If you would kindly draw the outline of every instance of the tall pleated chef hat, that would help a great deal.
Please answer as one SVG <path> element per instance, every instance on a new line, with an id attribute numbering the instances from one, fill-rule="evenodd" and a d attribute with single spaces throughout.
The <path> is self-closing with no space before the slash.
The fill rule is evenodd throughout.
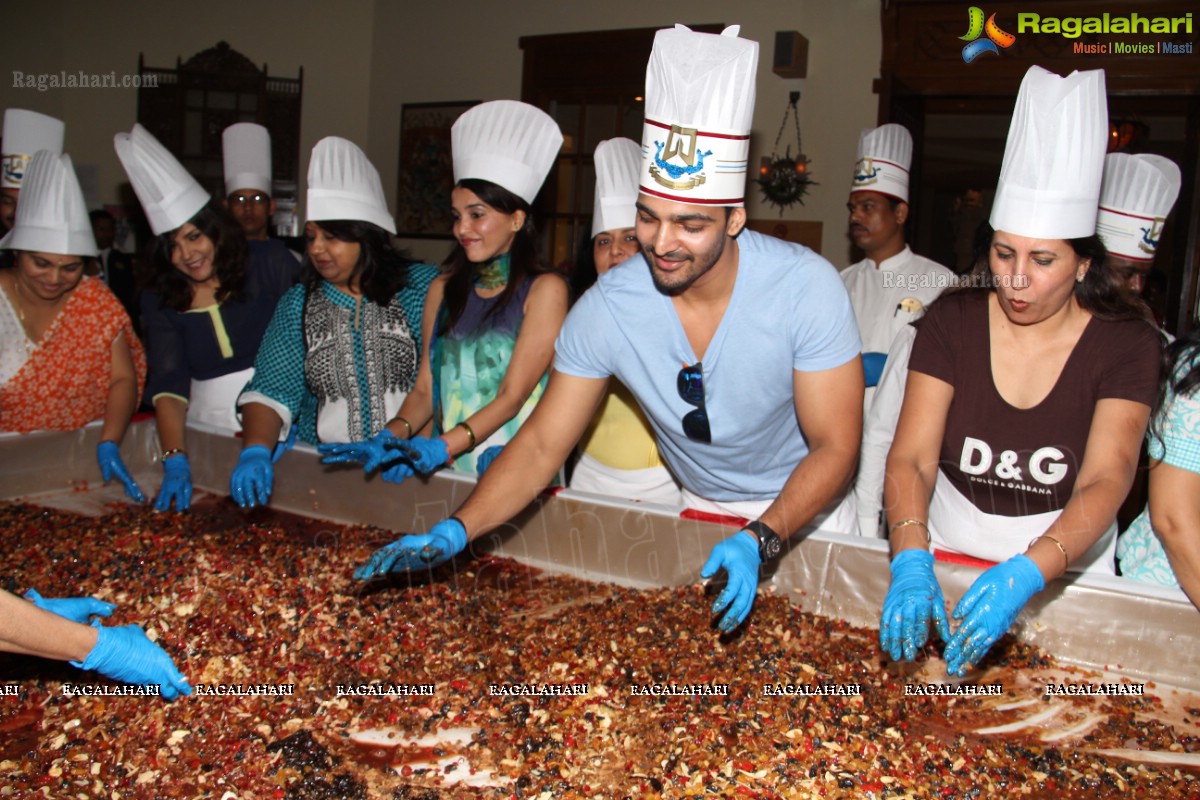
<path id="1" fill-rule="evenodd" d="M 1026 72 L 1017 97 L 990 219 L 993 228 L 1026 237 L 1048 239 L 1067 239 L 1090 236 L 1096 231 L 1096 218 L 1108 132 L 1104 70 L 1076 71 L 1064 78 L 1035 65 Z"/>
<path id="2" fill-rule="evenodd" d="M 910 132 L 902 125 L 890 123 L 875 128 L 863 130 L 859 139 L 851 191 L 874 191 L 908 203 L 910 172 L 913 144 Z"/>
<path id="3" fill-rule="evenodd" d="M 40 150 L 31 157 L 25 174 L 13 228 L 0 242 L 0 249 L 12 249 L 63 255 L 92 257 L 97 255 L 98 251 L 81 188 L 69 155 Z"/>
<path id="4" fill-rule="evenodd" d="M 130 133 L 117 133 L 114 138 L 114 147 L 146 215 L 153 233 L 159 235 L 175 230 L 187 222 L 211 200 L 210 196 L 171 153 L 150 132 L 136 123 Z"/>
<path id="5" fill-rule="evenodd" d="M 1165 219 L 1177 199 L 1181 185 L 1181 170 L 1173 161 L 1159 155 L 1114 153 L 1106 156 L 1097 222 L 1097 229 L 1110 253 L 1137 261 L 1152 261 L 1156 251 Z"/>
<path id="6" fill-rule="evenodd" d="M 340 137 L 327 137 L 317 142 L 312 151 L 307 176 L 308 187 L 306 196 L 307 216 L 308 221 L 347 220 L 369 222 L 392 234 L 396 232 L 394 220 L 388 209 L 379 174 L 361 149 L 352 142 Z"/>
<path id="7" fill-rule="evenodd" d="M 681 203 L 721 206 L 742 206 L 744 201 L 749 142 L 755 101 L 758 42 L 737 37 L 741 26 L 729 26 L 720 35 L 694 32 L 682 25 L 657 31 L 647 69 L 644 125 L 642 134 L 643 160 L 638 177 L 641 192 Z"/>
<path id="8" fill-rule="evenodd" d="M 636 216 L 636 204 L 638 193 L 638 173 L 642 159 L 642 148 L 635 142 L 626 138 L 617 138 L 599 142 L 594 153 L 596 183 L 592 229 L 593 236 L 602 232 L 634 227 Z"/>
<path id="9" fill-rule="evenodd" d="M 466 178 L 487 180 L 532 203 L 550 170 L 564 139 L 558 126 L 548 114 L 528 104 L 509 100 L 499 100 L 480 104 L 463 113 L 454 123 L 451 130 L 453 170 L 455 183 Z"/>
<path id="10" fill-rule="evenodd" d="M 264 127 L 254 123 L 236 123 L 224 129 L 222 136 L 222 148 L 225 192 L 227 196 L 239 190 L 252 190 L 270 195 L 272 191 L 271 141 L 269 131 Z"/>
<path id="11" fill-rule="evenodd" d="M 11 108 L 5 111 L 3 122 L 3 143 L 2 168 L 0 172 L 0 188 L 21 188 L 24 174 L 34 153 L 41 150 L 46 150 L 58 155 L 62 153 L 66 125 L 60 120 L 31 110 Z"/>

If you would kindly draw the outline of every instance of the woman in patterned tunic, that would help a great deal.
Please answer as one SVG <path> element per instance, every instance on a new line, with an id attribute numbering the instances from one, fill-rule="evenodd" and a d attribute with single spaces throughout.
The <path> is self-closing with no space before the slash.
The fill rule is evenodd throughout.
<path id="1" fill-rule="evenodd" d="M 231 482 L 232 494 L 242 507 L 267 503 L 272 484 L 271 448 L 297 426 L 299 439 L 308 443 L 364 441 L 379 433 L 414 386 L 421 347 L 421 308 L 437 267 L 405 259 L 390 243 L 395 224 L 387 211 L 378 175 L 361 150 L 347 140 L 329 137 L 315 146 L 309 172 L 307 250 L 300 283 L 283 296 L 266 332 L 255 363 L 255 375 L 237 401 L 243 418 L 243 450 Z"/>
<path id="2" fill-rule="evenodd" d="M 442 267 L 445 273 L 430 285 L 423 318 L 425 346 L 416 385 L 386 430 L 372 441 L 350 446 L 322 446 L 327 462 L 364 462 L 368 470 L 383 466 L 383 478 L 398 483 L 415 472 L 426 474 L 447 465 L 470 474 L 480 472 L 530 415 L 543 392 L 554 351 L 554 342 L 569 305 L 566 281 L 539 261 L 531 205 L 562 141 L 557 125 L 543 112 L 515 101 L 496 101 L 475 107 L 454 123 L 455 186 L 451 195 L 454 234 L 458 243 Z M 528 135 L 523 154 L 504 134 Z M 413 436 L 432 420 L 434 437 Z"/>

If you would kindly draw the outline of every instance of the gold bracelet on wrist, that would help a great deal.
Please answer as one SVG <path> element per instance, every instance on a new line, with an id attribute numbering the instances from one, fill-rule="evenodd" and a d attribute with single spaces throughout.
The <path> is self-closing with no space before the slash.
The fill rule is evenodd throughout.
<path id="1" fill-rule="evenodd" d="M 909 518 L 900 521 L 890 526 L 889 531 L 889 536 L 893 534 L 900 528 L 912 525 L 918 525 L 924 530 L 927 540 L 927 544 L 931 544 L 931 535 L 927 524 L 923 521 L 913 518 Z"/>
<path id="2" fill-rule="evenodd" d="M 404 418 L 399 416 L 393 418 L 393 422 L 399 422 L 403 424 L 406 429 L 407 433 L 406 439 L 411 439 L 413 435 L 412 425 Z"/>
<path id="3" fill-rule="evenodd" d="M 467 422 L 463 421 L 463 422 L 458 423 L 456 427 L 461 427 L 467 434 L 469 438 L 469 444 L 464 453 L 473 451 L 476 446 L 476 436 L 472 429 Z"/>
<path id="4" fill-rule="evenodd" d="M 1028 547 L 1031 547 L 1041 539 L 1046 539 L 1054 543 L 1062 554 L 1064 561 L 1063 571 L 1065 572 L 1069 566 L 1070 562 L 1069 556 L 1065 547 L 1056 537 L 1048 534 L 1044 534 L 1037 537 L 1031 541 Z"/>

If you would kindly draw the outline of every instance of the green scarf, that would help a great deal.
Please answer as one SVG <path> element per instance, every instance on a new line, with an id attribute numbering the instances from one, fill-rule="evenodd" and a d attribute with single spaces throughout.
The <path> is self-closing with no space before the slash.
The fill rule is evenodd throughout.
<path id="1" fill-rule="evenodd" d="M 505 253 L 496 257 L 487 263 L 479 267 L 474 280 L 474 286 L 486 290 L 494 289 L 504 286 L 508 283 L 510 274 L 510 264 L 511 258 L 509 253 Z"/>

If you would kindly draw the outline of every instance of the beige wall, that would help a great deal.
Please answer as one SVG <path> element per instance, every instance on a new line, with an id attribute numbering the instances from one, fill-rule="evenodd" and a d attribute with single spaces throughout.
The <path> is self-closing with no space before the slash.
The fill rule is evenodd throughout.
<path id="1" fill-rule="evenodd" d="M 376 0 L 341 0 L 336 4 L 315 1 L 203 0 L 199 3 L 153 2 L 146 0 L 32 0 L 6 3 L 0 11 L 0 26 L 5 32 L 5 44 L 0 50 L 0 107 L 24 107 L 57 116 L 66 122 L 66 148 L 77 164 L 97 167 L 101 202 L 116 202 L 118 184 L 126 180 L 111 144 L 117 131 L 129 130 L 136 120 L 137 99 L 135 89 L 64 89 L 44 91 L 13 88 L 12 71 L 36 72 L 136 73 L 139 51 L 149 66 L 170 67 L 223 40 L 258 64 L 267 63 L 270 74 L 293 78 L 304 67 L 304 93 L 302 103 L 301 170 L 306 168 L 308 150 L 323 136 L 337 134 L 361 142 L 368 139 L 371 29 Z"/>
<path id="2" fill-rule="evenodd" d="M 519 97 L 522 54 L 517 43 L 522 35 L 618 28 L 668 26 L 677 22 L 742 24 L 742 35 L 762 43 L 750 164 L 770 152 L 791 90 L 801 88 L 801 124 L 815 185 L 803 205 L 788 209 L 784 218 L 821 221 L 824 226 L 824 254 L 840 267 L 846 264 L 845 203 L 859 129 L 875 124 L 877 100 L 871 89 L 880 64 L 879 0 L 696 0 L 653 4 L 640 0 L 609 0 L 603 4 L 539 0 L 498 3 L 482 0 L 437 4 L 407 0 L 342 0 L 336 4 L 314 0 L 206 0 L 201 5 L 139 0 L 35 0 L 4 4 L 0 24 L 6 34 L 0 53 L 0 107 L 25 107 L 58 116 L 67 122 L 66 147 L 78 164 L 96 166 L 102 202 L 114 201 L 124 176 L 110 144 L 113 133 L 131 128 L 136 116 L 136 95 L 133 89 L 63 89 L 44 92 L 12 88 L 12 70 L 30 73 L 66 71 L 133 73 L 140 51 L 150 66 L 168 66 L 224 40 L 257 63 L 267 63 L 271 73 L 292 77 L 303 66 L 302 172 L 308 150 L 321 137 L 337 133 L 361 144 L 379 169 L 390 201 L 395 199 L 400 107 L 407 102 Z M 803 83 L 779 78 L 770 73 L 773 37 L 776 30 L 800 30 L 810 41 L 808 77 Z M 751 184 L 747 193 L 751 217 L 778 218 L 778 210 L 761 202 L 759 189 Z M 445 241 L 409 241 L 415 255 L 438 260 L 448 249 Z"/>
<path id="3" fill-rule="evenodd" d="M 400 110 L 402 103 L 478 99 L 520 98 L 522 54 L 517 41 L 523 35 L 639 27 L 668 27 L 676 22 L 741 24 L 741 36 L 760 41 L 760 62 L 750 164 L 757 165 L 761 156 L 770 154 L 791 90 L 801 87 L 800 116 L 804 147 L 816 182 L 803 204 L 786 210 L 783 217 L 823 222 L 823 253 L 839 268 L 848 264 L 845 208 L 859 131 L 876 123 L 877 97 L 871 90 L 881 61 L 879 0 L 694 0 L 664 3 L 641 0 L 608 0 L 602 3 L 535 0 L 501 3 L 468 0 L 422 11 L 419 26 L 405 8 L 410 4 L 380 1 L 376 8 L 375 44 L 373 48 L 369 152 L 383 175 L 390 201 L 395 196 Z M 810 40 L 808 78 L 802 82 L 781 79 L 770 72 L 775 31 L 798 30 Z M 778 208 L 762 203 L 759 188 L 751 183 L 747 193 L 750 217 L 779 219 Z M 439 260 L 448 250 L 447 242 L 407 241 L 413 254 Z"/>

